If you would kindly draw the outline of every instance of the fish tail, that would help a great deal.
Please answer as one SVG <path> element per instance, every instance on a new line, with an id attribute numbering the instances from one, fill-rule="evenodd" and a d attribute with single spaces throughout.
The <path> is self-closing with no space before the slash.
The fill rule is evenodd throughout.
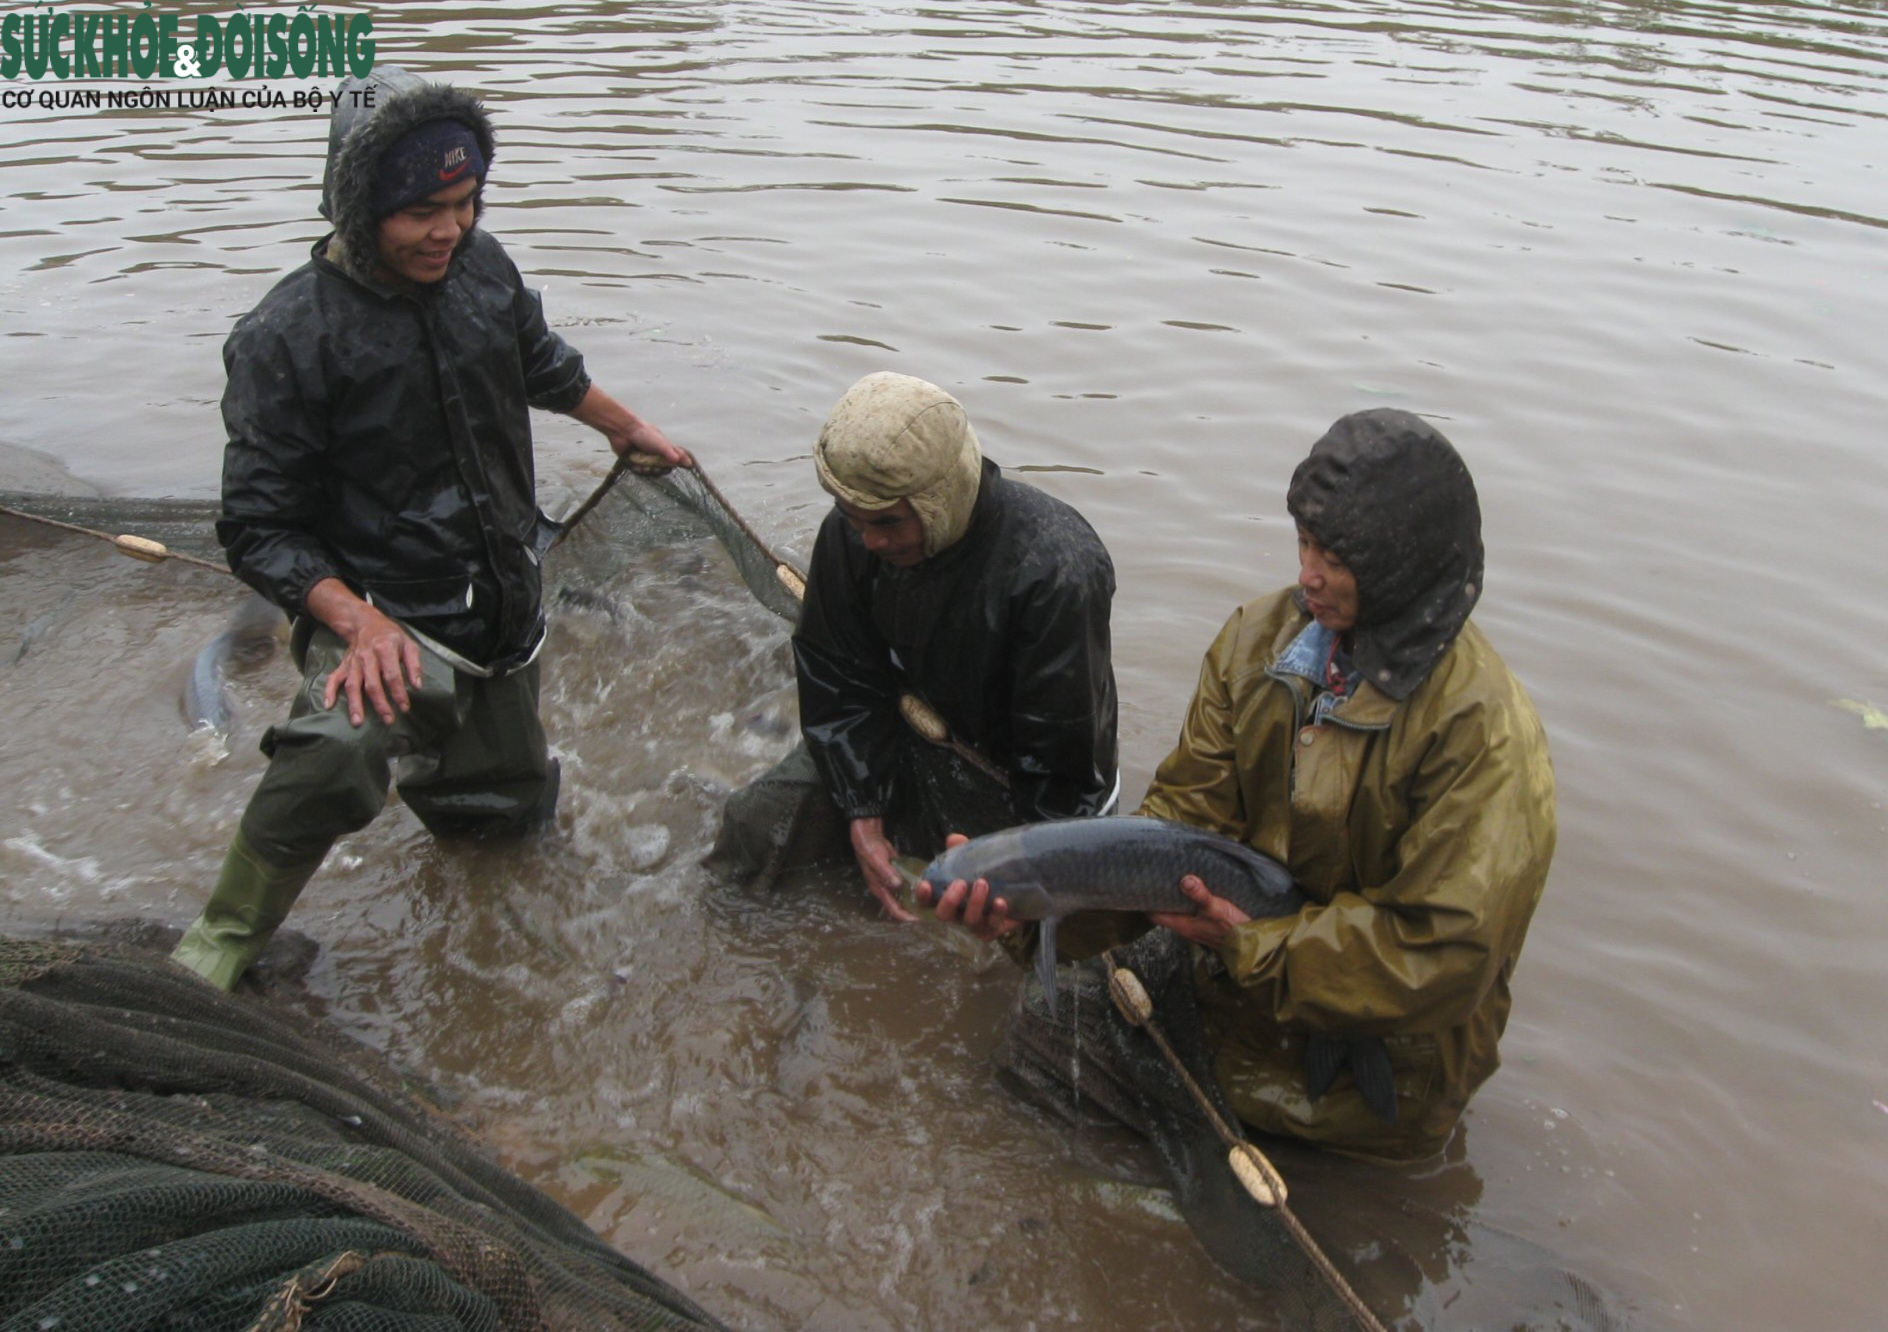
<path id="1" fill-rule="evenodd" d="M 1328 1091 L 1344 1062 L 1344 1054 L 1341 1042 L 1336 1038 L 1319 1033 L 1312 1033 L 1307 1040 L 1304 1055 L 1304 1071 L 1308 1097 L 1314 1102 L 1321 1099 Z"/>
<path id="2" fill-rule="evenodd" d="M 1348 1070 L 1353 1084 L 1371 1112 L 1387 1123 L 1397 1122 L 1397 1107 L 1393 1071 L 1386 1046 L 1380 1038 L 1343 1038 L 1314 1032 L 1306 1042 L 1304 1062 L 1307 1093 L 1312 1101 L 1317 1101 L 1330 1089 L 1338 1072 Z"/>
<path id="3" fill-rule="evenodd" d="M 231 634 L 226 631 L 215 636 L 197 655 L 186 678 L 184 696 L 184 709 L 188 723 L 194 728 L 205 727 L 225 733 L 229 728 L 230 711 L 225 689 L 227 663 L 231 648 Z"/>

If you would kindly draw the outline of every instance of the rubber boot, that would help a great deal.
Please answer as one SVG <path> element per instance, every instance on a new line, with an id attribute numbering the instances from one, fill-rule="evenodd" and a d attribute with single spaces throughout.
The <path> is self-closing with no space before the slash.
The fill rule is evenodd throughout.
<path id="1" fill-rule="evenodd" d="M 231 845 L 210 900 L 171 954 L 172 959 L 226 992 L 230 990 L 283 922 L 301 891 L 319 867 L 323 856 L 292 867 L 273 866 L 256 853 L 239 829 Z"/>

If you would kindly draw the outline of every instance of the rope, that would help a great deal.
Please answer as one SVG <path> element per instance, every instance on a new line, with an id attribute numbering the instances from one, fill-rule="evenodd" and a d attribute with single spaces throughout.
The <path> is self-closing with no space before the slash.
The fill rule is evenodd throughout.
<path id="1" fill-rule="evenodd" d="M 631 467 L 630 455 L 619 455 L 610 471 L 604 479 L 572 513 L 560 522 L 558 532 L 548 548 L 554 549 L 561 544 Z M 634 455 L 640 457 L 653 457 L 653 455 Z"/>
<path id="2" fill-rule="evenodd" d="M 701 485 L 735 524 L 741 532 L 779 568 L 790 568 L 753 529 L 725 497 L 707 474 L 697 465 L 693 470 Z M 798 595 L 803 599 L 803 578 L 801 584 L 802 591 Z"/>
<path id="3" fill-rule="evenodd" d="M 1126 1021 L 1147 1033 L 1229 1151 L 1232 1170 L 1256 1201 L 1277 1212 L 1288 1233 L 1328 1286 L 1366 1332 L 1388 1332 L 1384 1325 L 1362 1300 L 1290 1209 L 1283 1179 L 1262 1152 L 1222 1117 L 1154 1020 L 1152 1000 L 1133 971 L 1116 965 L 1112 950 L 1105 950 L 1101 956 L 1109 971 L 1109 992 Z"/>
<path id="4" fill-rule="evenodd" d="M 228 576 L 233 576 L 225 565 L 181 552 L 170 550 L 160 542 L 128 534 L 114 535 L 0 505 L 0 513 L 34 523 L 106 541 L 128 557 L 151 563 L 174 560 L 206 569 Z"/>

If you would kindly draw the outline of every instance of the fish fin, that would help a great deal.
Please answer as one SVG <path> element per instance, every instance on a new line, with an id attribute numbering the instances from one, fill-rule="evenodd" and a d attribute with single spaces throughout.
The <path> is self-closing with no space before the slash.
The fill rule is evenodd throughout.
<path id="1" fill-rule="evenodd" d="M 1047 1015 L 1054 1020 L 1057 1012 L 1056 993 L 1057 965 L 1056 936 L 1057 917 L 1049 916 L 1041 920 L 1035 963 L 1036 972 L 1042 992 Z"/>
<path id="2" fill-rule="evenodd" d="M 1312 1101 L 1318 1101 L 1328 1091 L 1345 1060 L 1343 1047 L 1339 1039 L 1322 1033 L 1311 1033 L 1305 1045 L 1304 1066 L 1307 1094 Z"/>
<path id="3" fill-rule="evenodd" d="M 1341 1038 L 1315 1032 L 1307 1039 L 1304 1062 L 1307 1094 L 1314 1103 L 1328 1092 L 1339 1071 L 1348 1069 L 1353 1084 L 1372 1113 L 1387 1123 L 1396 1123 L 1397 1106 L 1393 1071 L 1387 1048 L 1380 1038 Z"/>
<path id="4" fill-rule="evenodd" d="M 1380 1038 L 1355 1038 L 1345 1042 L 1347 1059 L 1352 1078 L 1367 1106 L 1377 1117 L 1388 1123 L 1396 1123 L 1397 1106 L 1392 1067 L 1386 1045 Z"/>

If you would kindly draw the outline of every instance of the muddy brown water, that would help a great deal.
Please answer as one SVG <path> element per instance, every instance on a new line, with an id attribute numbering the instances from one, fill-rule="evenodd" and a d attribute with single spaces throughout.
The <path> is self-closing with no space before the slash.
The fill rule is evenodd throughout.
<path id="1" fill-rule="evenodd" d="M 800 551 L 824 507 L 806 453 L 824 410 L 859 373 L 891 367 L 945 383 L 969 405 L 991 456 L 1083 509 L 1115 552 L 1125 793 L 1136 797 L 1172 738 L 1204 648 L 1231 606 L 1292 576 L 1283 484 L 1317 432 L 1347 409 L 1394 404 L 1435 419 L 1471 462 L 1486 511 L 1490 587 L 1477 616 L 1539 702 L 1561 779 L 1561 849 L 1520 969 L 1504 1059 L 1444 1162 L 1407 1172 L 1304 1159 L 1303 1208 L 1389 1317 L 1451 1328 L 1490 1291 L 1544 1322 L 1532 1265 L 1580 1273 L 1648 1328 L 1875 1327 L 1887 1300 L 1888 1056 L 1882 1037 L 1888 730 L 1867 725 L 1888 702 L 1881 242 L 1888 219 L 1888 20 L 1877 5 L 987 3 L 859 6 L 757 2 L 374 7 L 380 58 L 482 88 L 502 133 L 488 219 L 600 381 L 687 443 L 769 538 Z M 531 848 L 439 847 L 399 807 L 340 849 L 291 922 L 316 947 L 291 984 L 299 1001 L 427 1084 L 508 1163 L 737 1327 L 1275 1327 L 1263 1297 L 1225 1281 L 1164 1207 L 1145 1154 L 1106 1134 L 1072 1137 L 1006 1097 L 988 1061 L 1017 973 L 935 928 L 886 924 L 845 876 L 754 900 L 696 870 L 722 791 L 783 752 L 793 726 L 779 623 L 745 598 L 712 546 L 653 547 L 610 614 L 579 607 L 558 619 L 545 710 L 566 774 L 557 832 Z M 221 337 L 313 240 L 323 124 L 283 111 L 104 113 L 6 108 L 0 128 L 0 487 L 207 501 L 217 488 Z M 186 733 L 177 703 L 187 662 L 235 605 L 228 581 L 0 521 L 0 924 L 33 931 L 131 919 L 183 924 L 196 909 L 261 763 L 253 743 L 294 687 L 279 657 L 237 675 L 230 743 Z M 562 512 L 603 472 L 582 428 L 547 418 L 539 431 L 545 507 Z"/>

